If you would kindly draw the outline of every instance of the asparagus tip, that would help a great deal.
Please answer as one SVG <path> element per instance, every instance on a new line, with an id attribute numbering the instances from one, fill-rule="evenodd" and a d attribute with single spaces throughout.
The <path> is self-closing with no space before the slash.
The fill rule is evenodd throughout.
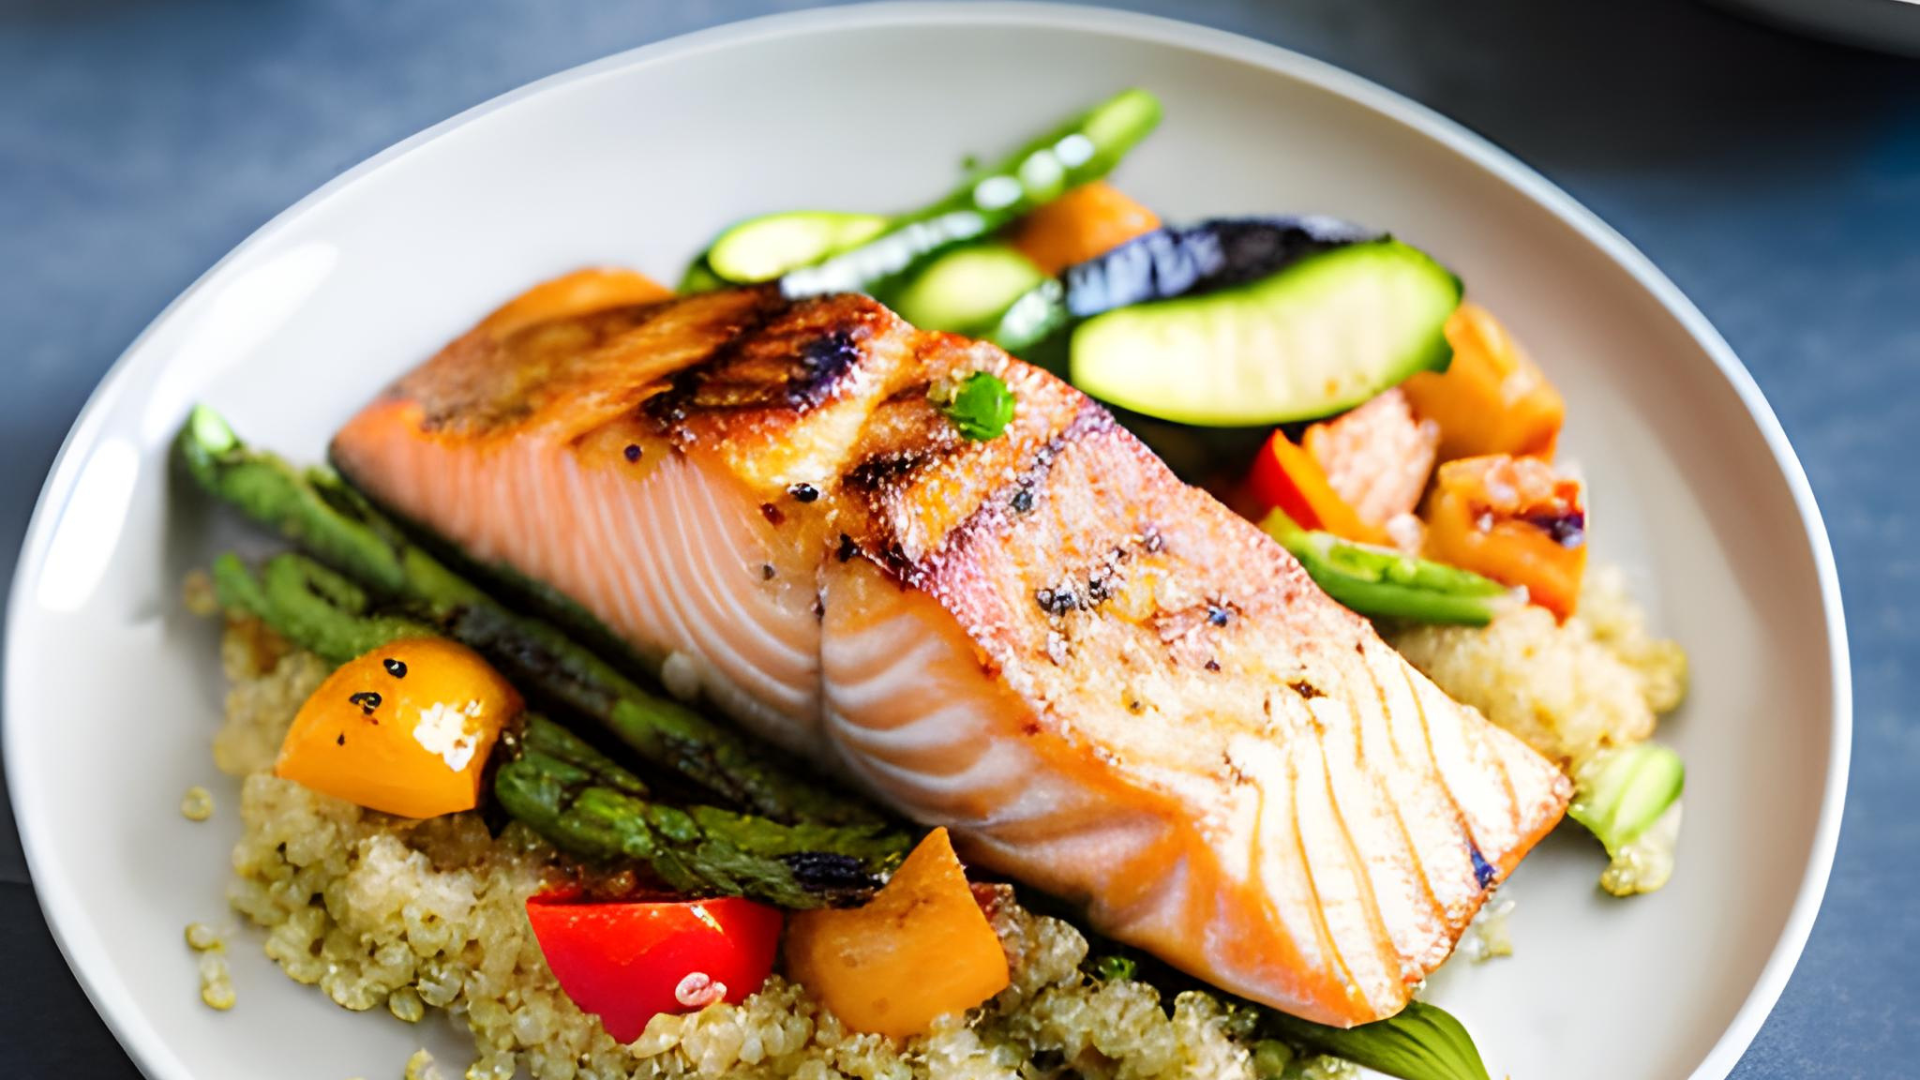
<path id="1" fill-rule="evenodd" d="M 239 446 L 239 439 L 231 426 L 219 412 L 204 404 L 196 404 L 191 411 L 186 426 L 186 430 L 195 444 L 209 453 L 223 453 Z"/>

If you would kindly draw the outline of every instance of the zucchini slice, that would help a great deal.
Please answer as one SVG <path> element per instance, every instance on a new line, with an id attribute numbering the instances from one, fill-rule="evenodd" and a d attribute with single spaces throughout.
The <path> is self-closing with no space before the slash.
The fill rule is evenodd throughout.
<path id="1" fill-rule="evenodd" d="M 1421 370 L 1443 370 L 1452 356 L 1443 327 L 1463 295 L 1459 279 L 1425 253 L 1390 238 L 1345 244 L 1302 257 L 1259 279 L 1215 291 L 1117 308 L 1083 321 L 1072 334 L 1069 363 L 1072 382 L 1092 396 L 1150 416 L 1200 426 L 1270 425 L 1317 418 L 1353 407 Z"/>
<path id="2" fill-rule="evenodd" d="M 897 313 L 920 329 L 972 333 L 992 325 L 1011 302 L 1046 278 L 1026 255 L 1001 242 L 986 241 L 955 249 L 934 258 L 887 301 Z"/>
<path id="3" fill-rule="evenodd" d="M 993 331 L 991 340 L 1019 356 L 1076 322 L 1123 306 L 1213 291 L 1264 277 L 1308 256 L 1350 244 L 1385 239 L 1386 234 L 1330 217 L 1316 216 L 1214 218 L 1191 225 L 1163 227 L 1130 240 L 1098 256 L 1067 268 L 1057 280 L 1045 281 L 1009 306 Z"/>
<path id="4" fill-rule="evenodd" d="M 890 219 L 881 215 L 851 212 L 809 210 L 774 213 L 754 217 L 730 227 L 715 240 L 703 259 L 711 273 L 727 283 L 749 284 L 772 280 L 795 266 L 808 265 L 865 242 L 889 227 Z"/>

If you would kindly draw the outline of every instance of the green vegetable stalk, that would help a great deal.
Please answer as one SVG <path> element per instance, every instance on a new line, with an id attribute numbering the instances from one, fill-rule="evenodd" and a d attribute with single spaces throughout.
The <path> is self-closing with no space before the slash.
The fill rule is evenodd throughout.
<path id="1" fill-rule="evenodd" d="M 598 720 L 642 758 L 753 814 L 784 822 L 885 827 L 886 818 L 856 797 L 799 779 L 765 759 L 747 739 L 680 703 L 649 693 L 550 624 L 514 613 L 425 551 L 332 472 L 320 469 L 296 470 L 277 456 L 246 446 L 216 412 L 198 406 L 178 438 L 178 453 L 189 474 L 207 491 L 281 532 L 344 574 L 378 601 L 479 651 L 524 691 Z"/>
<path id="2" fill-rule="evenodd" d="M 1567 815 L 1587 828 L 1604 844 L 1611 861 L 1600 882 L 1607 891 L 1621 897 L 1658 890 L 1670 879 L 1681 813 L 1680 798 L 1684 788 L 1684 764 L 1675 750 L 1650 742 L 1602 751 L 1575 770 L 1576 791 Z"/>
<path id="3" fill-rule="evenodd" d="M 1509 600 L 1509 590 L 1500 584 L 1472 572 L 1412 556 L 1387 548 L 1351 542 L 1324 532 L 1304 530 L 1277 509 L 1262 522 L 1262 528 L 1283 545 L 1330 597 L 1357 613 L 1372 619 L 1445 624 L 1486 625 Z"/>
<path id="4" fill-rule="evenodd" d="M 493 794 L 502 808 L 572 856 L 600 863 L 641 862 L 674 890 L 699 895 L 740 895 L 794 909 L 858 902 L 868 896 L 906 852 L 905 837 L 857 826 L 789 825 L 709 807 L 671 807 L 652 802 L 645 782 L 552 720 L 529 712 L 520 730 L 502 736 L 504 762 L 494 773 Z M 212 566 L 216 592 L 223 606 L 261 619 L 295 644 L 337 664 L 396 640 L 437 634 L 426 624 L 372 612 L 366 593 L 346 578 L 303 556 L 285 552 L 266 561 L 257 576 L 234 554 L 223 555 Z"/>
<path id="5" fill-rule="evenodd" d="M 595 750 L 543 717 L 529 717 L 523 737 L 493 777 L 493 792 L 501 807 L 564 851 L 584 860 L 606 863 L 643 862 L 672 890 L 693 895 L 740 895 L 794 910 L 857 903 L 867 898 L 901 857 L 895 846 L 862 830 L 819 826 L 789 826 L 709 807 L 674 807 L 648 801 L 645 785 Z"/>
<path id="6" fill-rule="evenodd" d="M 1071 188 L 1105 176 L 1126 153 L 1157 126 L 1162 111 L 1158 99 L 1144 90 L 1129 88 L 1026 145 L 1005 160 L 971 174 L 961 186 L 937 202 L 898 217 L 877 220 L 868 216 L 815 211 L 766 216 L 738 225 L 721 236 L 690 272 L 689 282 L 700 286 L 714 277 L 738 283 L 779 277 L 787 296 L 805 296 L 836 292 L 866 292 L 877 296 L 906 279 L 933 256 L 986 236 Z"/>

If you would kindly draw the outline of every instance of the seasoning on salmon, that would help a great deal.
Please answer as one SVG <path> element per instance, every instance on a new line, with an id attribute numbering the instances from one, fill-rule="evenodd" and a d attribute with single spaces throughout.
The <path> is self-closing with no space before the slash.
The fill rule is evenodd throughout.
<path id="1" fill-rule="evenodd" d="M 1450 950 L 1487 893 L 1562 816 L 1569 786 L 1547 761 L 1434 688 L 1357 617 L 1326 597 L 1282 548 L 1203 492 L 1185 485 L 1099 406 L 1066 384 L 987 345 L 916 330 L 863 296 L 786 300 L 767 288 L 565 313 L 499 333 L 482 326 L 404 378 L 338 433 L 332 456 L 361 488 L 470 553 L 556 588 L 645 655 L 675 656 L 703 697 L 764 737 L 845 777 L 923 824 L 947 827 L 968 859 L 1085 906 L 1095 926 L 1225 990 L 1325 1023 L 1351 1025 L 1393 1014 Z M 967 439 L 928 394 L 978 371 L 1002 381 L 1019 405 L 998 438 Z"/>

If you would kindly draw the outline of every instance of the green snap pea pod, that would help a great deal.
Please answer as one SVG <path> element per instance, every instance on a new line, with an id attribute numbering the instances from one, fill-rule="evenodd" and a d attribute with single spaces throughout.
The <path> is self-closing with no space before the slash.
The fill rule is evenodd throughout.
<path id="1" fill-rule="evenodd" d="M 1279 511 L 1272 512 L 1261 527 L 1282 544 L 1329 596 L 1353 611 L 1373 619 L 1429 623 L 1484 625 L 1512 601 L 1507 588 L 1481 575 L 1386 548 L 1348 541 L 1324 532 L 1301 529 Z"/>

